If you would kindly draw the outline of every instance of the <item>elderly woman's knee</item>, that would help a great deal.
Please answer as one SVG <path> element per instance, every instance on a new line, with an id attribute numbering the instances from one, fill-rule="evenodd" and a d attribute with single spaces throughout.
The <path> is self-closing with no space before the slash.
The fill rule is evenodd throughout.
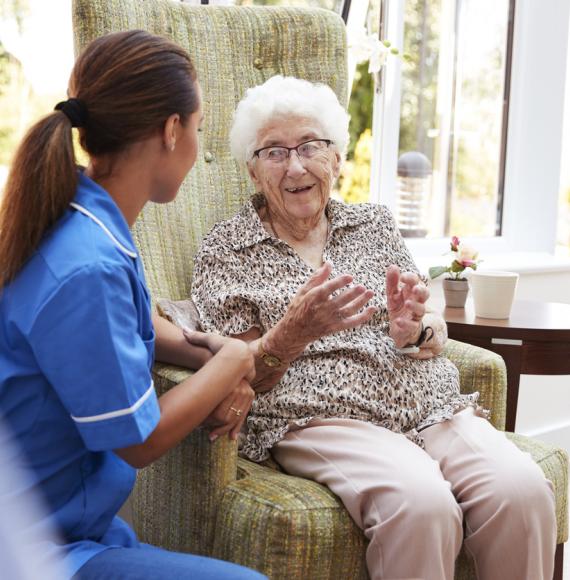
<path id="1" fill-rule="evenodd" d="M 500 513 L 502 520 L 508 519 L 513 526 L 519 521 L 521 525 L 537 517 L 540 521 L 551 523 L 555 521 L 555 503 L 552 483 L 546 479 L 542 470 L 529 458 L 510 466 L 506 465 L 496 469 L 479 490 L 479 495 L 481 499 L 479 516 L 485 520 Z"/>
<path id="2" fill-rule="evenodd" d="M 378 504 L 384 504 L 383 519 L 394 518 L 402 526 L 408 525 L 419 533 L 427 533 L 431 530 L 446 529 L 461 531 L 462 527 L 462 515 L 461 510 L 454 497 L 447 482 L 443 480 L 424 478 L 419 474 L 413 482 L 405 483 L 389 491 L 383 489 L 372 499 Z"/>

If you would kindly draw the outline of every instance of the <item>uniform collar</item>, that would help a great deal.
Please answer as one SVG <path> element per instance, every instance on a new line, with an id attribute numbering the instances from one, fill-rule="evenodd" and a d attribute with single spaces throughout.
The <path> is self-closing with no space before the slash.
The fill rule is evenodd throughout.
<path id="1" fill-rule="evenodd" d="M 258 210 L 267 203 L 263 195 L 259 193 L 252 196 L 249 202 L 245 204 L 239 212 L 230 222 L 232 226 L 232 246 L 234 250 L 239 250 L 262 242 L 268 239 L 277 239 L 265 229 L 259 216 Z M 359 204 L 351 205 L 330 198 L 325 211 L 331 223 L 331 232 L 337 229 L 352 227 L 374 220 L 374 212 L 370 211 L 369 204 Z"/>
<path id="2" fill-rule="evenodd" d="M 86 216 L 98 225 L 116 246 L 121 251 L 132 258 L 137 258 L 137 252 L 127 223 L 122 213 L 109 193 L 82 172 L 79 172 L 79 181 L 76 196 L 71 204 L 72 208 Z"/>

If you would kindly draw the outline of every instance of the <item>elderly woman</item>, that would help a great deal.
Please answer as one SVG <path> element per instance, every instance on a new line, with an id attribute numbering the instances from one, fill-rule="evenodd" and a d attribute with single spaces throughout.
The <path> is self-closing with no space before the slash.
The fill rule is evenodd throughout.
<path id="1" fill-rule="evenodd" d="M 480 579 L 544 580 L 552 578 L 556 528 L 552 487 L 531 459 L 516 448 L 481 415 L 476 395 L 460 395 L 457 368 L 440 354 L 447 338 L 445 323 L 439 314 L 425 311 L 428 292 L 387 208 L 375 204 L 349 205 L 330 199 L 332 184 L 338 176 L 348 138 L 348 117 L 330 87 L 278 76 L 249 91 L 237 108 L 231 135 L 232 152 L 246 167 L 258 192 L 234 218 L 216 225 L 205 239 L 196 261 L 193 295 L 205 330 L 244 339 L 256 355 L 256 397 L 247 420 L 241 451 L 248 458 L 261 462 L 271 453 L 287 472 L 326 484 L 339 497 L 368 539 L 367 563 L 371 578 L 452 579 L 465 528 L 465 544 L 474 558 Z"/>

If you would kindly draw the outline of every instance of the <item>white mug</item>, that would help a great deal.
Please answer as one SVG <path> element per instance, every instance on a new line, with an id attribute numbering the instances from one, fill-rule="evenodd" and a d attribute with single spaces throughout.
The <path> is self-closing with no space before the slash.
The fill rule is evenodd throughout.
<path id="1" fill-rule="evenodd" d="M 470 284 L 472 289 L 475 311 L 475 315 L 479 317 L 497 319 L 505 319 L 509 318 L 519 276 L 518 273 L 503 271 L 492 271 L 477 271 L 472 273 L 470 277 Z"/>

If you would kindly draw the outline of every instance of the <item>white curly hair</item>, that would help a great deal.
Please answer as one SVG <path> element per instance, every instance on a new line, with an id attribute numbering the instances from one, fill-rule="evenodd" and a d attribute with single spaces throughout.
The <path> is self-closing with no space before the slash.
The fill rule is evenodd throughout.
<path id="1" fill-rule="evenodd" d="M 323 132 L 322 138 L 331 139 L 343 160 L 349 140 L 348 128 L 350 117 L 342 106 L 333 90 L 327 85 L 291 77 L 275 75 L 262 84 L 247 90 L 245 97 L 240 101 L 234 114 L 230 135 L 230 145 L 233 156 L 241 163 L 245 164 L 252 159 L 260 131 L 276 117 L 285 117 L 292 116 L 311 119 L 318 123 Z"/>

